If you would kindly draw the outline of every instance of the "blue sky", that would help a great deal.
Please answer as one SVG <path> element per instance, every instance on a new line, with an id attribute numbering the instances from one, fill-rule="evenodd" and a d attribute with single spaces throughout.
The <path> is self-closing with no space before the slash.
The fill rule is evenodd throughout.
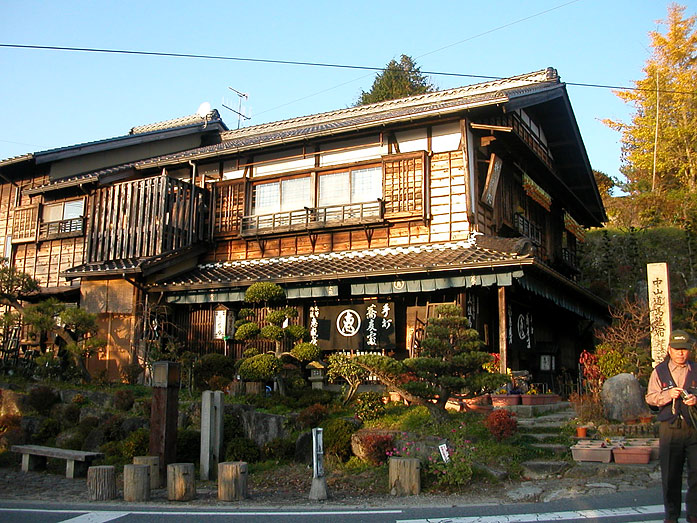
<path id="1" fill-rule="evenodd" d="M 658 0 L 597 0 L 385 1 L 320 2 L 316 1 L 184 2 L 176 0 L 62 1 L 0 0 L 0 44 L 102 48 L 382 67 L 402 53 L 412 56 L 423 70 L 504 77 L 555 66 L 565 82 L 629 86 L 642 76 L 642 68 L 649 55 L 649 31 L 658 29 L 657 20 L 665 19 L 669 2 Z M 237 127 L 237 115 L 221 106 L 238 107 L 238 97 L 229 87 L 250 95 L 242 104 L 250 125 L 347 107 L 371 86 L 375 74 L 368 71 L 232 61 L 0 48 L 0 159 L 33 152 L 126 134 L 132 126 L 193 114 L 203 101 L 218 109 L 230 128 Z M 592 166 L 615 177 L 619 173 L 620 157 L 619 135 L 599 122 L 604 118 L 629 120 L 632 111 L 608 89 L 568 86 L 568 90 Z M 440 88 L 477 83 L 478 79 L 433 75 L 430 80 Z M 688 16 L 697 12 L 694 1 L 686 2 Z"/>

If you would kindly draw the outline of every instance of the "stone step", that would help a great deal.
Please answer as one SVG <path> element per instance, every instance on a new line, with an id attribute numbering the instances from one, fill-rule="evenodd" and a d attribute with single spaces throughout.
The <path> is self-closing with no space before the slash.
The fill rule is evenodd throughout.
<path id="1" fill-rule="evenodd" d="M 563 473 L 570 465 L 568 461 L 554 460 L 530 460 L 522 463 L 523 472 L 523 476 L 529 479 L 544 479 L 557 476 Z"/>
<path id="2" fill-rule="evenodd" d="M 505 409 L 515 413 L 519 419 L 526 418 L 531 418 L 542 417 L 556 413 L 561 416 L 574 417 L 575 413 L 568 402 L 557 402 L 557 403 L 541 405 L 514 405 L 502 407 L 496 407 Z"/>
<path id="3" fill-rule="evenodd" d="M 550 432 L 546 433 L 542 433 L 528 432 L 520 431 L 520 434 L 531 437 L 539 441 L 543 441 L 550 438 L 557 437 L 559 433 L 554 433 Z"/>
<path id="4" fill-rule="evenodd" d="M 530 446 L 540 449 L 556 453 L 561 453 L 569 451 L 569 446 L 557 443 L 535 443 Z"/>

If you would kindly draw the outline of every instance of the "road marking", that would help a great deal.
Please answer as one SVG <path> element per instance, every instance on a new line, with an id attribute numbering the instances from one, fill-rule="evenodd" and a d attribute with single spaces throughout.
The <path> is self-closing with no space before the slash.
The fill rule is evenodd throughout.
<path id="1" fill-rule="evenodd" d="M 653 505 L 651 506 L 627 507 L 608 509 L 596 509 L 542 513 L 530 513 L 503 515 L 441 518 L 434 518 L 407 520 L 399 520 L 395 523 L 525 523 L 551 520 L 558 521 L 581 519 L 598 520 L 602 518 L 608 518 L 624 516 L 651 515 L 663 515 L 664 505 Z"/>
<path id="2" fill-rule="evenodd" d="M 148 511 L 140 510 L 119 512 L 120 515 L 113 518 L 130 514 L 141 515 L 167 515 L 190 516 L 224 516 L 228 517 L 237 516 L 267 516 L 271 515 L 294 516 L 337 515 L 357 515 L 366 514 L 370 515 L 393 514 L 402 514 L 403 510 L 399 509 L 391 510 L 344 510 L 330 511 L 326 510 L 322 511 L 276 511 L 271 509 L 266 511 L 228 511 L 224 510 L 216 511 Z M 86 516 L 92 514 L 117 514 L 116 512 L 110 511 L 91 511 L 71 509 L 4 508 L 0 507 L 0 512 L 19 512 L 69 514 L 82 514 Z M 99 520 L 80 519 L 77 517 L 65 521 L 86 523 L 93 521 L 109 521 L 109 519 Z"/>
<path id="3" fill-rule="evenodd" d="M 128 512 L 95 511 L 88 513 L 66 520 L 64 520 L 60 523 L 104 523 L 127 515 L 130 513 Z"/>

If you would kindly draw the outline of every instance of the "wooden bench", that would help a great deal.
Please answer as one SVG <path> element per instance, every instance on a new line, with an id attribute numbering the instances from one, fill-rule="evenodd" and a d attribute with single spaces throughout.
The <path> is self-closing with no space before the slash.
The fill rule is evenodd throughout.
<path id="1" fill-rule="evenodd" d="M 93 460 L 104 457 L 104 453 L 74 450 L 35 445 L 12 445 L 11 450 L 22 454 L 22 471 L 27 472 L 31 470 L 40 470 L 45 469 L 47 458 L 66 459 L 66 478 L 84 477 Z"/>

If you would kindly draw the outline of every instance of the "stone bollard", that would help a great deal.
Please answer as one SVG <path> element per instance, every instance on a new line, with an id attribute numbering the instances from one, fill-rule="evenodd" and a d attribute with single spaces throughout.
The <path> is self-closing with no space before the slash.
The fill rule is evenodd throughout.
<path id="1" fill-rule="evenodd" d="M 95 501 L 113 500 L 117 497 L 115 477 L 115 466 L 90 466 L 87 472 L 87 480 L 88 492 L 90 500 Z"/>
<path id="2" fill-rule="evenodd" d="M 172 463 L 167 466 L 167 487 L 168 499 L 171 501 L 189 501 L 196 498 L 194 463 Z"/>
<path id="3" fill-rule="evenodd" d="M 133 464 L 144 465 L 148 465 L 150 468 L 150 489 L 156 489 L 161 487 L 160 475 L 159 470 L 159 456 L 134 456 L 133 460 Z"/>
<path id="4" fill-rule="evenodd" d="M 248 467 L 246 462 L 223 462 L 218 464 L 218 499 L 222 501 L 238 501 L 247 498 L 247 471 Z"/>
<path id="5" fill-rule="evenodd" d="M 414 495 L 420 494 L 420 460 L 415 458 L 393 457 L 389 459 L 389 483 L 390 493 L 395 496 Z"/>
<path id="6" fill-rule="evenodd" d="M 124 501 L 148 501 L 150 498 L 150 465 L 128 464 L 124 466 Z"/>

